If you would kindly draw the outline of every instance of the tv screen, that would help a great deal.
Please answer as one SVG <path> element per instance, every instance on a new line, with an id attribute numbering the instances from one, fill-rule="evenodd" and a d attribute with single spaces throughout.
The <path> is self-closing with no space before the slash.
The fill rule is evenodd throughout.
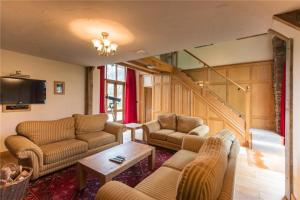
<path id="1" fill-rule="evenodd" d="M 46 99 L 46 81 L 42 80 L 38 80 L 21 78 L 5 77 L 1 77 L 0 84 L 1 88 L 0 93 L 0 103 L 3 104 L 44 104 Z"/>

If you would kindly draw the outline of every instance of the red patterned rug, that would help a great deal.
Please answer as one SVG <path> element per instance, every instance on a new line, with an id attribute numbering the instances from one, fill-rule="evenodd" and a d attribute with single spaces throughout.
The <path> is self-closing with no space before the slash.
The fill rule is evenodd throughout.
<path id="1" fill-rule="evenodd" d="M 94 199 L 97 192 L 99 188 L 99 183 L 97 178 L 92 175 L 88 175 L 87 186 L 85 189 L 79 192 L 78 189 L 78 185 L 76 179 L 76 169 L 75 165 L 70 167 L 62 170 L 42 177 L 35 181 L 30 182 L 27 195 L 26 194 L 25 200 L 68 200 L 79 199 L 90 200 Z M 132 187 L 136 185 L 153 172 L 148 169 L 148 165 L 147 158 L 117 176 L 114 179 Z M 174 151 L 156 147 L 156 157 L 155 170 L 161 166 L 164 161 L 171 157 L 174 153 Z"/>

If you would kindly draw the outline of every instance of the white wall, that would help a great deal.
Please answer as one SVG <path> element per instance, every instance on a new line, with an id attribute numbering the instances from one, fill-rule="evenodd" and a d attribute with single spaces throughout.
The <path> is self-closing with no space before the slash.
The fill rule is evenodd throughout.
<path id="1" fill-rule="evenodd" d="M 0 141 L 0 151 L 4 151 L 6 149 L 4 145 L 4 139 L 9 135 L 15 134 L 15 127 L 19 122 L 27 120 L 51 120 L 70 116 L 74 113 L 84 113 L 84 102 L 85 78 L 84 67 L 77 65 L 70 64 L 28 55 L 5 50 L 1 50 L 1 75 L 8 75 L 15 72 L 17 70 L 21 70 L 23 74 L 29 75 L 34 79 L 41 79 L 46 80 L 47 90 L 46 103 L 39 105 L 32 105 L 30 112 L 12 112 L 4 113 L 0 111 L 0 119 L 1 123 L 0 132 L 1 136 Z M 65 81 L 65 95 L 53 95 L 53 80 L 60 81 Z"/>
<path id="2" fill-rule="evenodd" d="M 211 66 L 225 65 L 228 64 L 240 63 L 256 61 L 269 60 L 273 59 L 272 41 L 270 35 L 263 35 L 255 37 L 240 40 L 236 40 L 224 42 L 213 45 L 200 48 L 194 48 L 191 52 Z M 180 53 L 179 56 L 178 61 L 180 68 L 187 69 L 197 68 L 202 66 L 194 59 L 193 59 L 185 53 Z"/>
<path id="3" fill-rule="evenodd" d="M 299 146 L 300 138 L 300 122 L 299 124 L 300 118 L 300 78 L 299 80 L 300 74 L 300 31 L 299 31 L 279 22 L 275 20 L 273 22 L 272 28 L 282 34 L 288 37 L 293 39 L 293 170 L 294 180 L 293 178 L 294 184 L 294 192 L 296 199 L 300 199 L 300 144 Z"/>

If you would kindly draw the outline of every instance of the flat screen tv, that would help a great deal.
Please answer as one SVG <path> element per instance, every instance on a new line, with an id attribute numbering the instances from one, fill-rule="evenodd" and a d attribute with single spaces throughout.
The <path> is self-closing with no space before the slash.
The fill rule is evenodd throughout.
<path id="1" fill-rule="evenodd" d="M 0 104 L 44 104 L 46 99 L 46 81 L 44 80 L 38 80 L 21 78 L 7 77 L 0 77 Z"/>

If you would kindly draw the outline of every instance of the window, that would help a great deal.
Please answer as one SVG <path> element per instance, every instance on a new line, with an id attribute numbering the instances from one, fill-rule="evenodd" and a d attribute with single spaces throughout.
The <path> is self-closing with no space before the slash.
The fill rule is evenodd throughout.
<path id="1" fill-rule="evenodd" d="M 118 65 L 106 65 L 106 96 L 112 97 L 120 99 L 120 102 L 111 100 L 112 99 L 107 98 L 106 101 L 106 110 L 109 115 L 109 121 L 113 121 L 113 113 L 115 116 L 115 120 L 121 122 L 123 121 L 124 113 L 124 104 L 125 78 L 126 76 L 125 67 Z"/>

